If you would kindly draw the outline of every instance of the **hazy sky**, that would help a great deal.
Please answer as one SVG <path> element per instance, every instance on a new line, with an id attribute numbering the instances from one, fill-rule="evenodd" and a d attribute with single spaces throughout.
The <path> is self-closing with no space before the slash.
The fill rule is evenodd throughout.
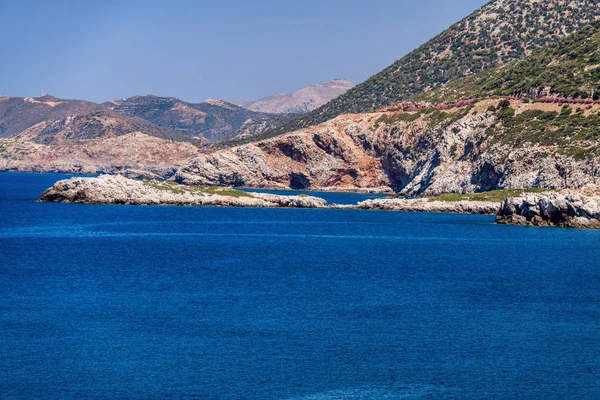
<path id="1" fill-rule="evenodd" d="M 253 99 L 279 92 L 291 92 L 304 86 L 336 77 L 361 82 L 487 2 L 487 0 L 259 0 L 204 1 L 200 0 L 112 0 L 100 1 L 60 0 L 48 1 L 18 0 L 0 0 L 0 94 L 14 96 L 38 96 L 42 87 L 57 97 L 85 99 L 98 102 L 135 95 L 150 94 L 178 97 L 188 101 L 201 101 L 209 98 L 236 99 Z"/>

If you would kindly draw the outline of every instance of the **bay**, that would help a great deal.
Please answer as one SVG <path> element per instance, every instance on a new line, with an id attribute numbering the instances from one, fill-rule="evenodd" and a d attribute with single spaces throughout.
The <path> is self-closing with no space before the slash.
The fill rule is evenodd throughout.
<path id="1" fill-rule="evenodd" d="M 0 173 L 0 398 L 7 399 L 155 398 L 208 399 L 531 399 L 596 399 L 600 390 L 600 232 L 567 229 L 497 226 L 489 216 L 405 213 L 350 210 L 253 209 L 52 204 L 35 202 L 41 192 L 63 176 Z M 344 194 L 344 201 L 353 202 L 352 194 Z"/>

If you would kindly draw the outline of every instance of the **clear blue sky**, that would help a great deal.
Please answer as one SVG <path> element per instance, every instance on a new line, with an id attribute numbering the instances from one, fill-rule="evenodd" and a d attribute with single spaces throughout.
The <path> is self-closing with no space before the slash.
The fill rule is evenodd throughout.
<path id="1" fill-rule="evenodd" d="M 342 77 L 358 83 L 381 70 L 411 50 L 484 4 L 488 0 L 300 0 L 231 0 L 227 1 L 181 0 L 114 0 L 96 1 L 64 0 L 44 1 L 22 0 L 0 0 L 0 95 L 21 96 L 37 96 L 42 86 L 56 97 L 85 99 L 98 102 L 144 94 L 178 97 L 188 101 L 201 101 L 209 98 L 234 99 L 253 99 L 279 92 L 288 92 L 334 77 Z"/>

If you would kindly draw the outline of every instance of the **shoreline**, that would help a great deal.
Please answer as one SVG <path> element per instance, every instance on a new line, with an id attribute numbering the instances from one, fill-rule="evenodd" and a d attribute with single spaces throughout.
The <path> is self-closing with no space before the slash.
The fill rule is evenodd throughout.
<path id="1" fill-rule="evenodd" d="M 329 209 L 350 210 L 367 210 L 469 214 L 479 214 L 494 215 L 500 207 L 500 202 L 468 201 L 441 201 L 424 198 L 414 199 L 384 198 L 368 199 L 352 204 L 327 203 L 326 199 L 301 193 L 294 195 L 284 195 L 258 192 L 254 191 L 245 191 L 227 187 L 204 187 L 180 185 L 174 182 L 142 181 L 134 180 L 117 175 L 102 175 L 95 178 L 75 177 L 57 182 L 50 188 L 43 192 L 38 202 L 56 202 L 90 204 L 153 205 L 176 206 L 252 207 Z M 344 193 L 362 195 L 363 193 Z"/>
<path id="2" fill-rule="evenodd" d="M 298 195 L 283 195 L 255 192 L 248 192 L 228 187 L 194 186 L 182 185 L 172 181 L 143 181 L 130 179 L 119 175 L 102 175 L 98 177 L 87 178 L 77 177 L 59 181 L 41 194 L 38 201 L 93 204 L 237 207 L 335 209 L 350 210 L 378 210 L 382 211 L 496 215 L 495 223 L 501 224 L 570 227 L 577 228 L 600 229 L 600 197 L 597 193 L 598 188 L 589 188 L 587 192 L 583 191 L 567 191 L 559 192 L 516 190 L 472 194 L 410 199 L 388 198 L 363 200 L 355 204 L 328 204 L 325 199 L 302 193 Z M 504 194 L 514 195 L 497 201 Z"/>

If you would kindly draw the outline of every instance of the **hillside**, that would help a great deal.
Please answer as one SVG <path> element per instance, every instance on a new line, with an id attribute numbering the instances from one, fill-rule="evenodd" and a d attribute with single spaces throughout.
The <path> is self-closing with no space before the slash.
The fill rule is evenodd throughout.
<path id="1" fill-rule="evenodd" d="M 303 114 L 314 110 L 346 92 L 356 85 L 349 81 L 341 79 L 334 79 L 328 81 L 306 87 L 290 94 L 282 93 L 277 94 L 257 100 L 237 101 L 230 102 L 256 112 L 292 114 Z"/>
<path id="2" fill-rule="evenodd" d="M 280 128 L 266 133 L 262 138 L 274 136 L 286 132 L 320 123 L 342 114 L 368 112 L 396 103 L 423 92 L 435 89 L 449 82 L 522 57 L 536 49 L 544 47 L 574 32 L 600 16 L 600 0 L 493 0 L 472 14 L 397 61 L 393 64 L 324 106 L 294 120 Z"/>
<path id="3" fill-rule="evenodd" d="M 579 188 L 600 182 L 600 100 L 598 95 L 600 66 L 600 21 L 596 21 L 545 49 L 539 49 L 522 59 L 454 82 L 442 88 L 414 97 L 412 102 L 402 102 L 373 113 L 342 115 L 324 123 L 272 138 L 197 157 L 177 172 L 176 178 L 179 182 L 190 183 L 302 188 L 321 190 L 390 190 L 410 196 L 479 192 L 498 189 L 556 189 Z"/>
<path id="4" fill-rule="evenodd" d="M 191 158 L 200 154 L 200 148 L 190 143 L 162 139 L 137 132 L 133 132 L 116 137 L 106 137 L 90 139 L 76 143 L 70 142 L 56 142 L 49 144 L 42 144 L 19 138 L 0 138 L 0 171 L 43 172 L 53 172 L 95 174 L 100 172 L 125 174 L 134 177 L 162 178 L 171 176 L 177 168 L 184 165 Z"/>
<path id="5" fill-rule="evenodd" d="M 457 101 L 461 99 L 478 98 L 493 95 L 503 95 L 531 99 L 555 98 L 600 100 L 600 21 L 595 21 L 572 35 L 547 48 L 541 49 L 522 59 L 451 83 L 444 88 L 417 96 L 413 99 L 438 103 Z"/>
<path id="6" fill-rule="evenodd" d="M 267 130 L 277 127 L 290 120 L 293 116 L 285 115 L 276 115 L 251 111 L 233 104 L 218 100 L 209 100 L 200 104 L 189 103 L 170 97 L 149 96 L 136 96 L 128 99 L 113 101 L 103 104 L 108 108 L 124 115 L 141 118 L 161 127 L 177 132 L 189 138 L 204 139 L 213 142 L 239 137 L 252 136 Z"/>
<path id="7" fill-rule="evenodd" d="M 184 140 L 182 136 L 169 130 L 162 128 L 142 119 L 124 116 L 97 104 L 85 101 L 60 99 L 50 96 L 31 98 L 23 98 L 0 96 L 0 138 L 18 137 L 38 143 L 73 142 L 104 137 L 114 137 L 133 132 L 141 131 L 149 135 L 162 138 Z"/>
<path id="8" fill-rule="evenodd" d="M 600 124 L 600 104 L 592 104 L 583 109 L 577 104 L 568 105 L 501 99 L 486 99 L 438 109 L 422 104 L 406 103 L 395 106 L 392 110 L 374 113 L 343 115 L 324 123 L 273 138 L 196 157 L 177 172 L 176 179 L 179 183 L 324 190 L 394 191 L 407 196 L 478 192 L 499 189 L 546 188 L 550 189 L 579 188 L 599 179 L 600 138 L 597 128 Z"/>

